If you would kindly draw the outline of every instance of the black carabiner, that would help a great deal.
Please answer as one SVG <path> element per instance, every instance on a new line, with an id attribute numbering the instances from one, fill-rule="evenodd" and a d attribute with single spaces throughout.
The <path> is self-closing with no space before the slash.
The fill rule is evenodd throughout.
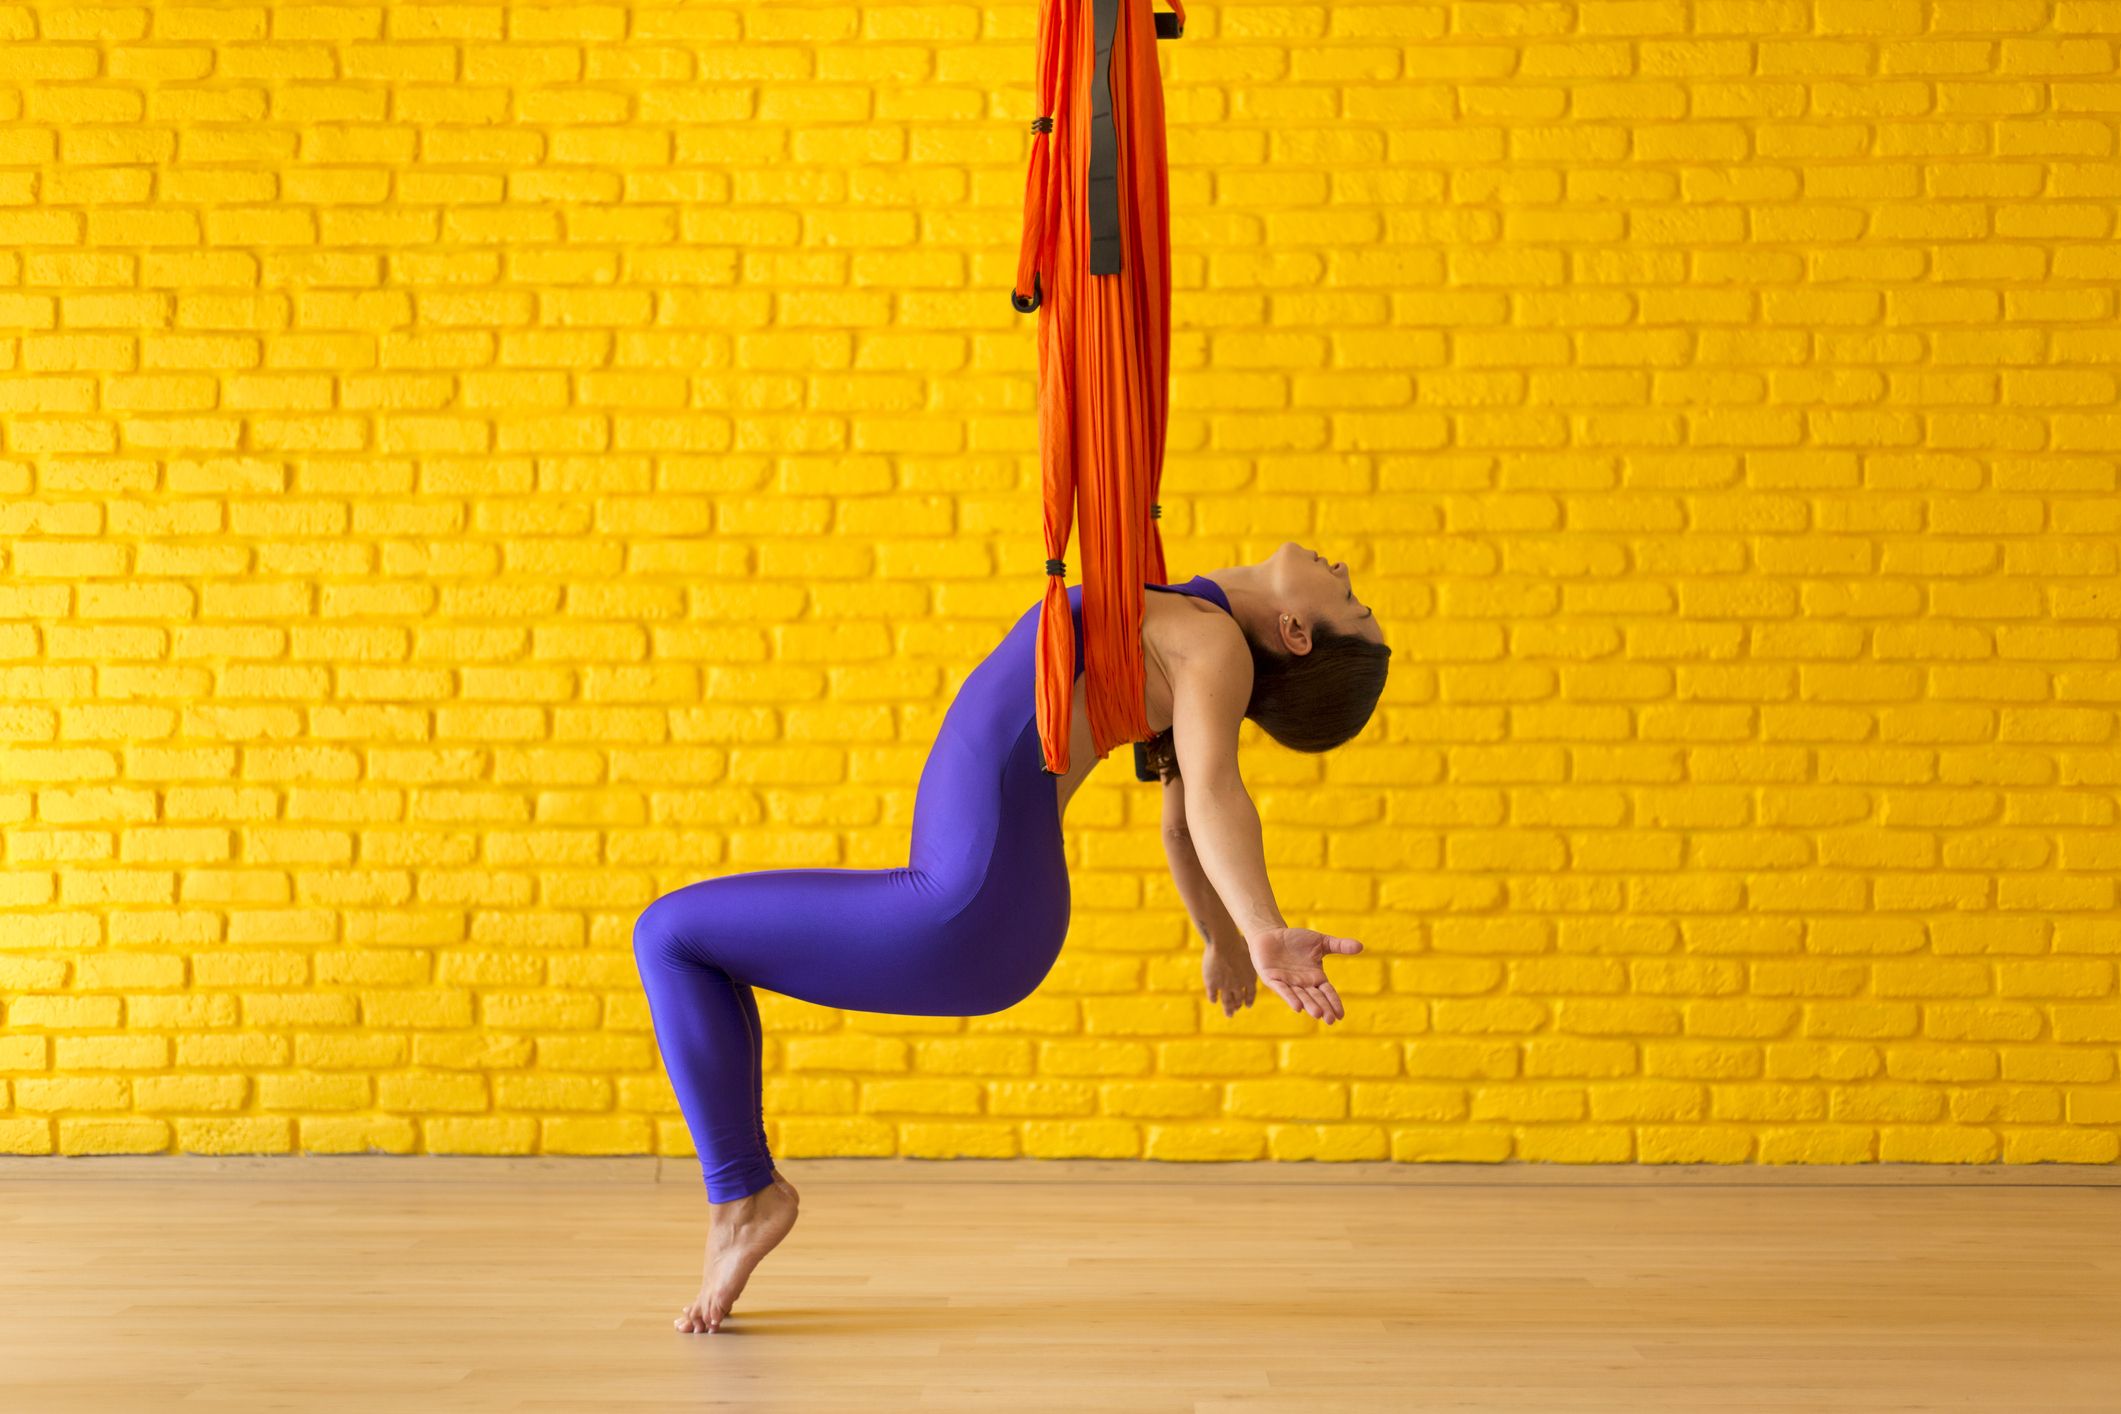
<path id="1" fill-rule="evenodd" d="M 1042 305 L 1042 293 L 1038 272 L 1034 271 L 1033 291 L 1027 304 L 1012 288 L 1010 296 L 1012 306 L 1019 314 L 1028 314 L 1036 311 Z"/>

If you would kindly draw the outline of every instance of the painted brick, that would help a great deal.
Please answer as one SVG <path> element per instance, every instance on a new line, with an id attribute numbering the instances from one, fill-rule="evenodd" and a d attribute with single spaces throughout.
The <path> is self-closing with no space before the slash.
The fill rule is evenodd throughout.
<path id="1" fill-rule="evenodd" d="M 2112 562 L 2121 439 L 2113 0 L 1607 0 L 1600 4 L 1243 9 L 1159 54 L 1172 104 L 1176 332 L 1164 519 L 1175 574 L 1252 559 L 1289 537 L 1347 559 L 1396 662 L 1371 726 L 1322 762 L 1245 737 L 1274 883 L 1291 918 L 1364 939 L 1366 954 L 1330 966 L 1349 1016 L 1330 1031 L 1267 995 L 1231 1019 L 1210 1003 L 1153 835 L 1155 798 L 1106 765 L 1069 808 L 1073 936 L 1033 997 L 971 1019 L 850 1012 L 761 991 L 769 1133 L 779 1153 L 1326 1161 L 1769 1163 L 2121 1162 L 2121 893 L 2111 704 L 2121 669 Z M 1029 35 L 1002 65 L 963 67 L 991 23 L 976 8 L 252 4 L 37 8 L 0 54 L 15 106 L 0 160 L 0 625 L 0 693 L 13 708 L 0 797 L 0 1153 L 691 1153 L 628 948 L 645 905 L 696 878 L 757 868 L 900 868 L 916 784 L 951 690 L 1036 596 L 1034 329 L 999 304 L 1020 213 Z M 907 100 L 902 74 L 934 70 L 970 86 L 962 111 Z"/>

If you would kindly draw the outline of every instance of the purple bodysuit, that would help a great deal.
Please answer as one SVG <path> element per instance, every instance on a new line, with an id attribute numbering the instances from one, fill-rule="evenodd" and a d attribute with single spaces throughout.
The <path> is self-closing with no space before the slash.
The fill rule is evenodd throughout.
<path id="1" fill-rule="evenodd" d="M 660 1051 L 696 1148 L 711 1202 L 731 1201 L 768 1186 L 772 1172 L 762 1107 L 762 1035 L 753 986 L 828 1007 L 895 1014 L 968 1016 L 1000 1011 L 1030 996 L 1057 959 L 1070 919 L 1070 891 L 1058 814 L 1058 778 L 1044 770 L 1033 689 L 1039 605 L 1034 604 L 966 680 L 945 715 L 917 787 L 908 866 L 876 870 L 813 868 L 741 872 L 685 885 L 653 901 L 635 922 L 634 949 Z M 1183 585 L 1145 587 L 1203 598 L 1229 612 L 1228 599 L 1213 581 L 1198 575 Z M 1082 588 L 1069 587 L 1078 680 L 1083 668 Z"/>

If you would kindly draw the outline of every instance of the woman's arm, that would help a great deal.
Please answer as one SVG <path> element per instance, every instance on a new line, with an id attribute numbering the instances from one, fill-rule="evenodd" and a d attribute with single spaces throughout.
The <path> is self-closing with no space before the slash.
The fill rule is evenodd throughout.
<path id="1" fill-rule="evenodd" d="M 1174 774 L 1164 782 L 1162 802 L 1162 838 L 1174 882 L 1205 944 L 1233 943 L 1242 949 L 1244 939 L 1206 875 L 1191 838 L 1186 817 L 1183 777 Z"/>
<path id="2" fill-rule="evenodd" d="M 1186 822 L 1183 777 L 1174 773 L 1165 778 L 1163 800 L 1163 838 L 1175 882 L 1202 937 L 1202 978 L 1209 1002 L 1221 1006 L 1227 1018 L 1254 1002 L 1258 980 L 1247 943 L 1208 881 L 1192 843 Z"/>
<path id="3" fill-rule="evenodd" d="M 1239 633 L 1206 639 L 1174 667 L 1174 745 L 1187 792 L 1185 806 L 1188 837 L 1214 893 L 1248 944 L 1258 935 L 1287 927 L 1268 882 L 1260 818 L 1238 774 L 1237 731 L 1250 697 L 1253 672 L 1249 649 Z"/>
<path id="4" fill-rule="evenodd" d="M 1320 964 L 1327 954 L 1357 954 L 1363 947 L 1357 940 L 1286 926 L 1267 880 L 1260 819 L 1237 772 L 1237 731 L 1250 697 L 1253 673 L 1249 649 L 1238 634 L 1206 643 L 1198 657 L 1187 655 L 1174 670 L 1174 743 L 1182 774 L 1188 782 L 1187 835 L 1199 852 L 1203 870 L 1240 931 L 1256 977 L 1294 1009 L 1332 1025 L 1345 1017 L 1344 1007 Z"/>
<path id="5" fill-rule="evenodd" d="M 1196 792 L 1189 838 L 1218 903 L 1227 895 L 1235 896 L 1235 906 L 1224 905 L 1234 927 L 1247 942 L 1264 933 L 1288 926 L 1272 894 L 1265 863 L 1261 820 L 1246 790 L 1238 783 L 1218 786 L 1206 792 Z"/>

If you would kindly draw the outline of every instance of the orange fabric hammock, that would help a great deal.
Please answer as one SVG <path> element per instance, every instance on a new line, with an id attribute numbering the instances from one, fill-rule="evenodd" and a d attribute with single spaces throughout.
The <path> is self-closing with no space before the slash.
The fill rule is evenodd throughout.
<path id="1" fill-rule="evenodd" d="M 1059 776 L 1068 773 L 1075 668 L 1072 618 L 1063 575 L 1072 520 L 1080 523 L 1085 688 L 1095 754 L 1101 761 L 1116 744 L 1149 738 L 1140 641 L 1146 583 L 1164 583 L 1167 573 L 1157 520 L 1168 406 L 1170 278 L 1165 117 L 1156 42 L 1183 33 L 1184 6 L 1171 0 L 1173 15 L 1152 13 L 1152 0 L 1041 0 L 1037 78 L 1040 106 L 1026 187 L 1024 228 L 1011 304 L 1022 313 L 1038 310 L 1038 396 L 1048 581 L 1039 624 L 1035 699 L 1045 770 Z"/>

